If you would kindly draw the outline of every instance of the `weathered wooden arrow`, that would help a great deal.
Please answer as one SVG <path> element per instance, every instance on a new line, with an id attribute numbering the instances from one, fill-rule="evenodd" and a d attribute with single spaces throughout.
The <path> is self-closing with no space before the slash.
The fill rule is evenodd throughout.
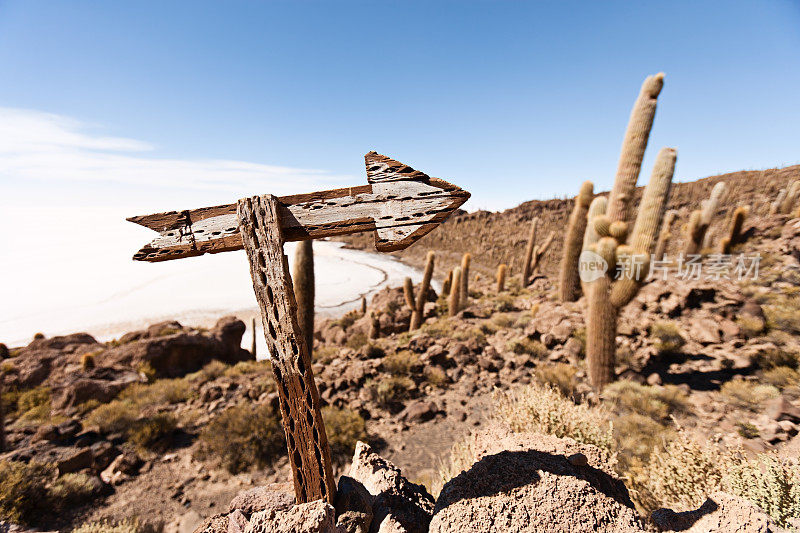
<path id="1" fill-rule="evenodd" d="M 377 251 L 386 252 L 405 248 L 432 230 L 470 197 L 469 193 L 445 181 L 431 177 L 408 166 L 371 151 L 365 157 L 369 185 L 281 197 L 277 197 L 280 223 L 284 240 L 293 241 L 318 238 L 374 230 L 376 234 Z M 132 217 L 128 220 L 159 232 L 160 236 L 134 254 L 134 259 L 153 262 L 242 249 L 242 242 L 237 215 L 237 203 L 218 206 Z"/>
<path id="2" fill-rule="evenodd" d="M 161 261 L 241 249 L 247 252 L 254 289 L 261 313 L 267 344 L 272 355 L 272 368 L 278 387 L 280 406 L 297 500 L 301 504 L 321 498 L 333 504 L 335 487 L 326 432 L 321 414 L 319 394 L 313 378 L 310 350 L 298 324 L 295 300 L 287 259 L 283 252 L 283 242 L 370 231 L 375 231 L 378 251 L 390 251 L 405 248 L 432 230 L 470 197 L 469 193 L 447 182 L 434 178 L 387 157 L 370 151 L 365 157 L 369 185 L 282 197 L 266 195 L 242 199 L 236 204 L 134 217 L 127 219 L 157 231 L 161 235 L 135 254 L 134 260 Z"/>

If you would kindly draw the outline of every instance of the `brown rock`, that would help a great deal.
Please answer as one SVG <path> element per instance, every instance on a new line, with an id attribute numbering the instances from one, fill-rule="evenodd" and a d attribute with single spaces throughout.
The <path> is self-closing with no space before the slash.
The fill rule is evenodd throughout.
<path id="1" fill-rule="evenodd" d="M 800 423 L 800 409 L 792 404 L 783 396 L 782 396 L 768 400 L 765 405 L 765 414 L 772 420 L 777 421 L 786 420 L 797 423 Z"/>
<path id="2" fill-rule="evenodd" d="M 659 509 L 652 514 L 652 521 L 663 531 L 679 531 L 689 533 L 726 533 L 730 532 L 749 533 L 777 533 L 782 531 L 767 514 L 747 500 L 722 492 L 717 492 L 708 497 L 701 507 L 696 510 L 678 513 L 668 509 Z"/>
<path id="3" fill-rule="evenodd" d="M 408 533 L 427 533 L 434 506 L 433 498 L 423 486 L 412 483 L 405 479 L 398 468 L 373 452 L 367 444 L 358 441 L 348 476 L 362 484 L 370 495 L 373 518 L 370 532 L 404 531 Z"/>
<path id="4" fill-rule="evenodd" d="M 296 505 L 286 510 L 267 510 L 254 513 L 245 529 L 245 533 L 335 533 L 334 516 L 335 512 L 333 507 L 322 500 L 318 500 L 313 502 Z"/>
<path id="5" fill-rule="evenodd" d="M 288 483 L 276 483 L 265 486 L 258 487 L 240 492 L 230 503 L 228 509 L 230 513 L 238 509 L 248 517 L 256 512 L 265 511 L 283 511 L 288 509 L 295 504 L 295 499 L 293 487 Z"/>
<path id="6" fill-rule="evenodd" d="M 68 448 L 57 461 L 56 465 L 60 475 L 77 472 L 92 466 L 93 456 L 91 448 L 78 449 Z"/>
<path id="7" fill-rule="evenodd" d="M 530 433 L 512 433 L 505 429 L 495 427 L 478 436 L 473 446 L 477 460 L 471 468 L 445 484 L 439 497 L 430 527 L 431 533 L 459 532 L 564 532 L 603 531 L 620 533 L 642 531 L 627 490 L 606 461 L 606 456 L 596 447 L 579 444 L 572 440 Z M 577 466 L 567 458 L 572 456 L 575 462 L 587 464 Z"/>
<path id="8" fill-rule="evenodd" d="M 222 514 L 218 514 L 204 520 L 198 528 L 194 530 L 194 533 L 228 533 L 229 525 L 229 519 L 227 515 Z"/>
<path id="9" fill-rule="evenodd" d="M 335 504 L 337 519 L 337 526 L 345 533 L 368 533 L 373 517 L 372 512 L 371 495 L 361 483 L 348 476 L 341 476 L 338 486 Z"/>

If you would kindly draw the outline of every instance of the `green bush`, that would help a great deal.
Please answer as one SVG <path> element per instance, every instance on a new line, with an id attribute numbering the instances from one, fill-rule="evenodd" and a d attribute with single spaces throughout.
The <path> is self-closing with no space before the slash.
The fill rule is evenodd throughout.
<path id="1" fill-rule="evenodd" d="M 348 409 L 342 409 L 331 406 L 327 406 L 322 409 L 322 413 L 325 424 L 331 455 L 338 459 L 345 459 L 352 456 L 357 442 L 367 440 L 366 428 L 364 419 L 355 411 Z"/>
<path id="2" fill-rule="evenodd" d="M 130 427 L 137 418 L 139 412 L 137 408 L 129 402 L 115 400 L 107 404 L 100 405 L 86 417 L 83 424 L 85 428 L 95 427 L 102 433 L 107 434 L 125 431 Z"/>
<path id="3" fill-rule="evenodd" d="M 184 379 L 161 379 L 148 384 L 134 383 L 121 392 L 118 398 L 119 400 L 128 402 L 136 406 L 140 409 L 151 406 L 156 406 L 166 404 L 175 404 L 184 402 L 191 397 L 192 390 L 188 381 Z"/>
<path id="4" fill-rule="evenodd" d="M 231 473 L 237 473 L 255 466 L 262 467 L 272 462 L 281 452 L 285 452 L 284 432 L 278 417 L 269 405 L 257 405 L 245 404 L 229 408 L 215 417 L 200 434 L 198 454 L 201 458 L 214 458 Z"/>
<path id="5" fill-rule="evenodd" d="M 17 412 L 21 419 L 31 421 L 40 421 L 50 419 L 51 403 L 51 398 L 50 389 L 46 387 L 38 387 L 22 392 L 17 399 Z"/>

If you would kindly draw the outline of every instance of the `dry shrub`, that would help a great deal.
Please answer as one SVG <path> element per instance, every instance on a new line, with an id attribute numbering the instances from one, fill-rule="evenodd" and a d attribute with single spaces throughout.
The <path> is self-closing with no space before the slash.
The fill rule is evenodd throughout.
<path id="1" fill-rule="evenodd" d="M 83 424 L 85 428 L 95 427 L 102 433 L 107 434 L 121 432 L 128 429 L 138 416 L 138 409 L 133 405 L 128 402 L 116 400 L 109 403 L 101 405 L 87 416 Z"/>
<path id="2" fill-rule="evenodd" d="M 762 384 L 757 382 L 744 380 L 739 378 L 736 378 L 723 384 L 721 388 L 721 393 L 724 398 L 731 403 L 739 407 L 756 411 L 762 403 L 768 399 L 781 395 L 775 386 L 767 384 Z"/>
<path id="3" fill-rule="evenodd" d="M 686 342 L 684 338 L 681 334 L 680 329 L 676 323 L 672 321 L 657 321 L 650 328 L 650 336 L 656 338 L 655 348 L 662 354 L 670 354 L 679 352 Z"/>
<path id="4" fill-rule="evenodd" d="M 381 363 L 384 370 L 394 375 L 408 375 L 418 370 L 421 366 L 419 356 L 415 353 L 408 350 L 401 350 L 390 355 L 384 358 Z"/>
<path id="5" fill-rule="evenodd" d="M 127 441 L 137 447 L 143 449 L 161 449 L 165 448 L 165 442 L 173 433 L 178 425 L 175 418 L 171 413 L 161 413 L 156 415 L 138 420 L 131 425 L 127 432 Z"/>
<path id="6" fill-rule="evenodd" d="M 14 523 L 28 524 L 41 513 L 41 505 L 47 498 L 47 485 L 53 474 L 52 469 L 46 466 L 34 463 L 26 463 L 11 461 L 0 461 L 0 519 L 7 520 Z"/>
<path id="7" fill-rule="evenodd" d="M 787 296 L 783 294 L 774 294 L 770 296 L 769 304 L 763 306 L 763 310 L 765 315 L 768 328 L 783 331 L 793 335 L 800 334 L 800 300 L 794 296 Z"/>
<path id="8" fill-rule="evenodd" d="M 345 460 L 353 455 L 356 443 L 360 441 L 365 441 L 367 437 L 365 421 L 358 412 L 349 409 L 327 406 L 322 409 L 322 413 L 325 424 L 330 450 L 333 457 L 340 460 Z"/>
<path id="9" fill-rule="evenodd" d="M 603 391 L 602 397 L 614 407 L 615 411 L 625 414 L 633 413 L 648 417 L 655 421 L 662 421 L 667 420 L 669 416 L 676 412 L 685 410 L 687 406 L 687 394 L 675 385 L 658 386 L 647 386 L 628 380 L 621 380 L 607 386 Z"/>
<path id="10" fill-rule="evenodd" d="M 339 354 L 340 348 L 336 346 L 326 345 L 319 345 L 314 349 L 312 353 L 312 357 L 313 361 L 325 364 L 335 359 Z"/>
<path id="11" fill-rule="evenodd" d="M 553 386 L 534 384 L 510 391 L 496 392 L 494 399 L 497 416 L 515 432 L 533 431 L 553 435 L 557 437 L 569 437 L 581 443 L 592 444 L 609 453 L 613 446 L 613 436 L 612 427 L 604 410 L 590 407 L 584 404 L 577 404 L 564 396 Z"/>
<path id="12" fill-rule="evenodd" d="M 88 475 L 81 473 L 69 473 L 63 475 L 56 480 L 49 489 L 49 498 L 53 506 L 59 510 L 67 510 L 83 504 L 91 500 L 99 494 L 100 486 Z"/>
<path id="13" fill-rule="evenodd" d="M 179 379 L 166 379 L 158 380 L 150 384 L 143 384 L 137 383 L 131 385 L 121 392 L 118 398 L 121 401 L 130 403 L 141 409 L 152 406 L 167 404 L 175 404 L 184 402 L 190 398 L 191 394 L 191 386 L 187 380 L 178 378 Z"/>
<path id="14" fill-rule="evenodd" d="M 265 375 L 272 374 L 271 363 L 267 360 L 258 361 L 250 360 L 248 361 L 241 361 L 232 366 L 227 368 L 224 372 L 224 375 L 228 377 L 236 377 L 248 375 L 262 374 Z"/>
<path id="15" fill-rule="evenodd" d="M 495 313 L 491 318 L 490 323 L 500 329 L 504 329 L 512 327 L 514 323 L 514 319 L 512 315 L 508 313 Z"/>
<path id="16" fill-rule="evenodd" d="M 131 519 L 123 519 L 125 520 L 115 522 L 109 521 L 105 521 L 86 523 L 72 530 L 72 533 L 151 533 L 153 528 L 143 527 L 138 521 Z"/>
<path id="17" fill-rule="evenodd" d="M 477 453 L 475 446 L 476 434 L 470 434 L 465 438 L 453 444 L 450 451 L 450 454 L 446 461 L 440 463 L 437 473 L 433 478 L 430 485 L 430 493 L 437 498 L 444 484 L 472 466 L 477 461 Z"/>
<path id="18" fill-rule="evenodd" d="M 744 462 L 735 463 L 727 472 L 725 481 L 729 491 L 751 501 L 770 515 L 781 527 L 790 527 L 792 520 L 800 518 L 800 464 L 796 460 L 780 458 L 770 454 L 762 454 L 756 459 Z"/>
<path id="19" fill-rule="evenodd" d="M 414 386 L 414 382 L 406 376 L 385 376 L 367 385 L 375 387 L 376 400 L 378 404 L 385 407 L 394 403 L 404 400 L 409 396 L 409 392 Z"/>
<path id="20" fill-rule="evenodd" d="M 782 391 L 800 386 L 800 373 L 796 369 L 785 366 L 778 366 L 766 371 L 762 375 L 762 380 L 768 384 L 773 386 Z"/>
<path id="21" fill-rule="evenodd" d="M 487 344 L 486 335 L 482 328 L 476 327 L 471 327 L 473 328 L 461 329 L 454 332 L 451 338 L 457 341 L 468 341 L 472 339 L 475 339 L 479 346 L 484 346 Z"/>
<path id="22" fill-rule="evenodd" d="M 751 357 L 751 362 L 760 368 L 765 370 L 780 366 L 784 366 L 797 369 L 800 358 L 796 352 L 790 351 L 777 347 L 760 351 Z"/>
<path id="23" fill-rule="evenodd" d="M 44 421 L 50 419 L 51 405 L 51 396 L 50 389 L 46 387 L 37 387 L 20 393 L 17 399 L 17 413 L 20 419 L 27 421 Z"/>
<path id="24" fill-rule="evenodd" d="M 188 375 L 186 379 L 197 384 L 198 387 L 203 384 L 221 377 L 228 369 L 228 365 L 218 360 L 213 360 L 206 364 L 203 368 L 198 371 Z"/>
<path id="25" fill-rule="evenodd" d="M 551 385 L 557 388 L 565 397 L 571 397 L 575 392 L 575 388 L 577 383 L 575 377 L 577 370 L 574 366 L 566 363 L 557 363 L 550 365 L 542 365 L 536 368 L 536 373 L 537 379 L 542 383 L 546 385 Z"/>
<path id="26" fill-rule="evenodd" d="M 424 376 L 426 381 L 431 385 L 435 387 L 442 387 L 447 381 L 447 377 L 445 372 L 442 368 L 435 366 L 429 366 L 424 368 Z"/>
<path id="27" fill-rule="evenodd" d="M 760 336 L 764 331 L 766 326 L 765 321 L 761 318 L 748 315 L 742 315 L 736 318 L 736 322 L 745 338 L 752 338 Z"/>
<path id="28" fill-rule="evenodd" d="M 654 449 L 661 447 L 673 436 L 671 428 L 660 423 L 647 416 L 636 413 L 628 413 L 613 419 L 613 424 L 615 443 L 615 447 L 619 464 L 619 471 L 629 474 L 648 461 Z"/>
<path id="29" fill-rule="evenodd" d="M 355 350 L 359 349 L 368 343 L 368 339 L 366 334 L 362 332 L 358 331 L 350 335 L 345 342 L 345 346 Z"/>
<path id="30" fill-rule="evenodd" d="M 202 459 L 214 459 L 219 461 L 222 467 L 235 474 L 255 466 L 262 467 L 272 462 L 285 449 L 284 433 L 278 417 L 269 405 L 257 405 L 245 404 L 229 408 L 214 418 L 199 435 L 198 457 Z"/>
<path id="31" fill-rule="evenodd" d="M 539 341 L 531 339 L 527 337 L 521 337 L 510 341 L 509 341 L 506 348 L 510 351 L 517 354 L 528 354 L 538 358 L 543 358 L 549 353 L 545 345 Z"/>

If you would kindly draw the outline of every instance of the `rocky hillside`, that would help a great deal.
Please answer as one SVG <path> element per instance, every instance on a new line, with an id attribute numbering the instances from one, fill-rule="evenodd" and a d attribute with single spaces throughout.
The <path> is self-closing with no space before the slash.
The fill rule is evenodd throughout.
<path id="1" fill-rule="evenodd" d="M 797 524 L 800 513 L 800 469 L 793 460 L 800 452 L 800 219 L 760 214 L 766 204 L 744 173 L 717 217 L 722 222 L 741 193 L 756 207 L 744 227 L 747 239 L 732 251 L 761 257 L 759 276 L 702 276 L 651 280 L 621 313 L 617 341 L 617 382 L 596 395 L 586 380 L 584 301 L 558 302 L 550 266 L 527 287 L 514 275 L 500 292 L 487 274 L 504 242 L 512 243 L 512 215 L 550 219 L 539 201 L 501 214 L 467 214 L 447 223 L 427 244 L 455 263 L 458 239 L 443 241 L 440 232 L 455 228 L 478 265 L 465 307 L 450 318 L 446 297 L 428 292 L 421 329 L 409 332 L 411 313 L 401 288 L 386 289 L 368 302 L 367 309 L 315 324 L 314 368 L 340 490 L 334 507 L 320 502 L 295 506 L 286 484 L 290 475 L 270 366 L 240 348 L 244 323 L 229 316 L 207 332 L 167 321 L 104 344 L 85 334 L 35 339 L 26 347 L 0 347 L 7 450 L 0 455 L 0 520 L 42 529 L 70 530 L 87 523 L 123 521 L 117 531 L 336 531 L 550 531 L 609 530 L 774 531 Z M 695 186 L 704 193 L 675 192 L 676 208 L 689 210 L 714 184 L 714 178 Z M 776 189 L 797 168 L 770 173 Z M 480 236 L 468 247 L 469 226 Z"/>
<path id="2" fill-rule="evenodd" d="M 538 243 L 542 241 L 553 231 L 556 237 L 543 259 L 541 270 L 549 276 L 556 276 L 562 253 L 563 234 L 573 203 L 571 198 L 524 202 L 516 207 L 500 212 L 479 211 L 471 213 L 462 212 L 452 217 L 418 243 L 394 254 L 405 262 L 418 266 L 424 265 L 427 250 L 436 250 L 439 259 L 435 275 L 439 279 L 444 278 L 449 270 L 459 263 L 464 253 L 472 253 L 475 271 L 493 277 L 499 264 L 508 264 L 512 273 L 520 273 L 528 237 L 528 228 L 533 217 L 539 217 Z M 753 213 L 766 215 L 779 190 L 788 187 L 792 181 L 800 179 L 800 165 L 759 171 L 742 171 L 673 184 L 668 208 L 679 210 L 672 232 L 674 237 L 667 252 L 676 253 L 680 248 L 683 237 L 682 227 L 688 219 L 690 211 L 697 208 L 701 200 L 706 199 L 716 183 L 723 181 L 728 185 L 729 193 L 720 204 L 720 215 L 729 214 L 738 205 L 749 205 Z M 364 233 L 343 238 L 349 245 L 359 249 L 374 250 L 374 236 Z M 727 218 L 721 215 L 711 226 L 711 233 L 718 231 L 727 224 Z M 644 188 L 638 187 L 636 204 Z M 579 185 L 577 182 L 574 191 L 577 195 Z"/>

